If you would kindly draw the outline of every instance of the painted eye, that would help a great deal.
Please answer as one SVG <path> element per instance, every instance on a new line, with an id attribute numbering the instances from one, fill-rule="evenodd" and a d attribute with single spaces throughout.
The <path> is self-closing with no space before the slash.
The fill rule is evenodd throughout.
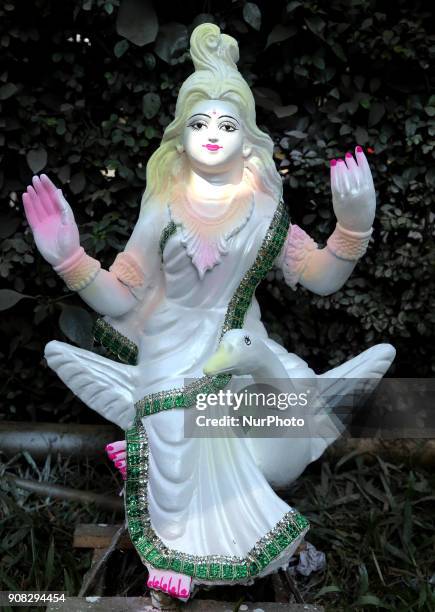
<path id="1" fill-rule="evenodd" d="M 229 123 L 224 123 L 219 126 L 223 131 L 230 132 L 234 132 L 237 128 L 233 125 Z"/>
<path id="2" fill-rule="evenodd" d="M 244 339 L 246 345 L 251 345 L 251 340 L 249 336 L 245 336 Z"/>
<path id="3" fill-rule="evenodd" d="M 204 127 L 207 127 L 207 124 L 203 123 L 205 122 L 198 121 L 189 125 L 189 127 L 193 128 L 195 130 L 200 130 Z"/>

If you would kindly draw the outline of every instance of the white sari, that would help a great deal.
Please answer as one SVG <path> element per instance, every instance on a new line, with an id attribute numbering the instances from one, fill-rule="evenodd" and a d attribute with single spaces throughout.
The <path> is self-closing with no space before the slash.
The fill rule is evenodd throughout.
<path id="1" fill-rule="evenodd" d="M 287 229 L 280 204 L 274 211 L 259 198 L 240 229 L 228 241 L 228 251 L 201 279 L 187 252 L 180 230 L 165 235 L 162 264 L 154 257 L 155 270 L 150 269 L 149 249 L 170 219 L 170 208 L 158 220 L 141 219 L 127 247 L 148 271 L 154 308 L 144 322 L 139 311 L 116 327 L 131 337 L 135 332 L 139 350 L 139 365 L 144 364 L 142 384 L 152 396 L 145 404 L 149 412 L 136 420 L 136 426 L 127 431 L 128 465 L 126 492 L 126 512 L 131 537 L 144 563 L 149 567 L 165 568 L 192 576 L 192 584 L 250 583 L 255 578 L 285 567 L 308 529 L 308 521 L 277 496 L 256 464 L 244 438 L 184 438 L 185 418 L 192 419 L 198 414 L 188 406 L 161 410 L 166 391 L 174 389 L 182 390 L 188 379 L 202 379 L 204 362 L 217 350 L 222 329 L 239 326 L 234 318 L 234 299 L 244 287 L 252 292 L 259 279 L 251 276 L 274 240 L 282 245 Z M 261 336 L 269 347 L 280 357 L 287 370 L 307 366 L 304 362 L 269 338 L 261 321 L 258 303 L 253 296 L 243 317 L 243 328 Z M 153 413 L 150 407 L 157 399 L 161 411 Z M 150 282 L 156 275 L 157 265 L 161 275 L 159 283 Z M 154 233 L 154 239 L 150 239 L 150 227 Z M 142 246 L 149 242 L 145 253 Z"/>

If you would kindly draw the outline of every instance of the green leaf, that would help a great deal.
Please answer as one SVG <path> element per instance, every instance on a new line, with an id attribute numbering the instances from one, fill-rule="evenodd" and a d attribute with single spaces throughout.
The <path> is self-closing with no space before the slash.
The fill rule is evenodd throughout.
<path id="1" fill-rule="evenodd" d="M 428 186 L 428 187 L 433 188 L 435 187 L 435 167 L 431 167 L 428 171 L 425 176 L 425 181 Z"/>
<path id="2" fill-rule="evenodd" d="M 31 150 L 27 153 L 26 158 L 28 164 L 30 168 L 35 174 L 42 170 L 46 166 L 47 162 L 47 152 L 43 147 Z"/>
<path id="3" fill-rule="evenodd" d="M 273 109 L 274 112 L 278 118 L 288 117 L 293 115 L 298 111 L 298 107 L 295 105 L 289 105 L 285 106 L 274 106 Z"/>
<path id="4" fill-rule="evenodd" d="M 6 84 L 1 86 L 0 89 L 0 100 L 5 100 L 13 96 L 18 90 L 17 86 L 12 83 L 8 83 Z"/>
<path id="5" fill-rule="evenodd" d="M 315 16 L 307 17 L 305 21 L 309 29 L 315 34 L 320 37 L 322 37 L 322 34 L 321 34 L 324 29 L 326 24 L 325 22 L 321 17 L 314 15 Z"/>
<path id="6" fill-rule="evenodd" d="M 294 0 L 290 2 L 289 3 L 286 8 L 287 13 L 291 13 L 292 12 L 298 7 L 302 5 L 302 2 L 298 0 Z"/>
<path id="7" fill-rule="evenodd" d="M 48 551 L 47 556 L 45 567 L 45 590 L 48 590 L 52 581 L 54 573 L 54 539 L 52 536 L 50 543 Z"/>
<path id="8" fill-rule="evenodd" d="M 316 594 L 315 597 L 316 599 L 323 596 L 324 595 L 330 593 L 337 593 L 341 592 L 341 588 L 337 586 L 333 585 L 329 585 L 331 586 L 325 586 L 320 589 Z"/>
<path id="9" fill-rule="evenodd" d="M 260 30 L 261 26 L 261 12 L 259 8 L 256 4 L 251 2 L 247 2 L 243 8 L 243 17 L 246 23 L 247 23 L 256 30 Z"/>
<path id="10" fill-rule="evenodd" d="M 22 294 L 13 290 L 7 289 L 0 289 L 0 312 L 11 308 L 21 300 L 25 298 L 29 298 L 33 299 L 31 295 Z"/>
<path id="11" fill-rule="evenodd" d="M 160 96 L 155 93 L 148 93 L 143 96 L 142 105 L 144 115 L 146 119 L 151 119 L 156 116 L 159 110 L 161 105 Z"/>
<path id="12" fill-rule="evenodd" d="M 145 68 L 148 70 L 153 70 L 155 67 L 156 63 L 156 59 L 153 53 L 145 53 L 143 59 Z"/>
<path id="13" fill-rule="evenodd" d="M 364 563 L 363 563 L 358 566 L 358 570 L 360 577 L 360 586 L 359 590 L 362 595 L 366 594 L 368 590 L 369 584 L 368 574 L 366 566 Z"/>
<path id="14" fill-rule="evenodd" d="M 129 43 L 126 39 L 119 41 L 115 44 L 114 51 L 115 56 L 118 58 L 122 57 L 128 49 L 129 47 Z"/>
<path id="15" fill-rule="evenodd" d="M 171 23 L 162 25 L 159 30 L 159 33 L 155 43 L 154 50 L 157 55 L 164 61 L 170 64 L 174 64 L 177 63 L 177 57 L 188 48 L 188 32 L 186 26 L 179 23 L 173 22 Z"/>
<path id="16" fill-rule="evenodd" d="M 381 120 L 385 113 L 385 107 L 382 103 L 374 102 L 370 107 L 369 117 L 368 122 L 369 127 L 376 125 Z"/>
<path id="17" fill-rule="evenodd" d="M 64 306 L 59 319 L 59 325 L 62 331 L 67 337 L 67 338 L 81 347 L 89 350 L 92 346 L 93 342 L 93 336 L 92 332 L 93 328 L 93 321 L 91 316 L 87 311 L 80 307 L 74 306 Z"/>
<path id="18" fill-rule="evenodd" d="M 337 56 L 337 57 L 341 59 L 342 61 L 347 62 L 347 58 L 341 45 L 340 44 L 335 42 L 331 47 L 333 51 Z"/>
<path id="19" fill-rule="evenodd" d="M 75 194 L 81 193 L 85 187 L 86 183 L 86 180 L 83 172 L 80 172 L 73 175 L 70 182 L 70 187 L 71 191 Z"/>
<path id="20" fill-rule="evenodd" d="M 268 88 L 257 87 L 252 89 L 255 99 L 257 105 L 268 110 L 273 110 L 277 106 L 282 106 L 282 101 L 280 96 L 277 92 L 273 90 Z"/>
<path id="21" fill-rule="evenodd" d="M 288 39 L 296 34 L 297 30 L 295 26 L 291 25 L 292 26 L 287 26 L 279 24 L 273 28 L 268 37 L 265 49 L 266 48 L 273 44 L 282 42 Z"/>
<path id="22" fill-rule="evenodd" d="M 384 609 L 391 610 L 391 607 L 387 604 L 383 603 L 376 595 L 366 594 L 358 598 L 359 599 L 353 604 L 356 606 L 365 606 L 367 605 L 380 607 Z"/>
<path id="23" fill-rule="evenodd" d="M 369 137 L 368 133 L 366 129 L 360 126 L 358 126 L 355 131 L 355 140 L 359 145 L 363 145 L 367 143 L 369 141 Z"/>
<path id="24" fill-rule="evenodd" d="M 123 0 L 120 6 L 117 17 L 116 25 L 117 33 L 134 44 L 141 46 L 148 44 L 155 41 L 158 31 L 158 20 L 151 1 L 149 0 Z"/>
<path id="25" fill-rule="evenodd" d="M 324 70 L 325 68 L 325 63 L 324 58 L 319 56 L 315 56 L 314 58 L 313 56 L 313 64 L 318 68 L 321 70 Z"/>
<path id="26" fill-rule="evenodd" d="M 293 130 L 286 132 L 287 135 L 298 139 L 303 139 L 307 137 L 307 134 L 299 130 Z"/>

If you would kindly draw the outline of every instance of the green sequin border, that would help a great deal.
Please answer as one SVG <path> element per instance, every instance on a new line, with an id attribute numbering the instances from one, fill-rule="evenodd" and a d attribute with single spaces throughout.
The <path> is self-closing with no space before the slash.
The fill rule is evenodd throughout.
<path id="1" fill-rule="evenodd" d="M 106 321 L 99 317 L 95 322 L 93 332 L 94 340 L 98 342 L 115 357 L 119 359 L 122 362 L 131 365 L 136 365 L 138 356 L 138 348 L 136 344 L 118 331 Z"/>
<path id="2" fill-rule="evenodd" d="M 161 256 L 161 260 L 163 260 L 163 252 L 165 247 L 168 240 L 177 230 L 177 224 L 175 224 L 175 222 L 171 220 L 164 228 L 162 231 L 159 243 L 159 245 Z"/>
<path id="3" fill-rule="evenodd" d="M 225 387 L 232 375 L 219 375 L 214 377 L 204 377 L 185 387 L 148 395 L 137 403 L 137 416 L 134 426 L 126 431 L 127 453 L 127 475 L 125 498 L 125 506 L 128 528 L 132 541 L 143 562 L 148 561 L 154 568 L 172 570 L 207 582 L 220 581 L 239 581 L 257 576 L 276 557 L 309 529 L 309 521 L 295 510 L 286 513 L 270 532 L 260 539 L 246 557 L 228 557 L 220 555 L 196 556 L 169 549 L 154 532 L 148 510 L 146 490 L 148 479 L 148 443 L 145 429 L 141 421 L 142 417 L 168 409 L 189 407 L 193 403 L 197 392 L 212 392 Z M 271 268 L 285 241 L 290 221 L 284 203 L 280 201 L 253 265 L 244 276 L 229 304 L 220 337 L 228 330 L 243 327 L 244 318 L 249 307 L 257 285 Z M 171 233 L 165 234 L 164 245 L 169 237 L 176 229 L 175 223 Z"/>
<path id="4" fill-rule="evenodd" d="M 126 434 L 128 465 L 128 477 L 126 482 L 125 507 L 129 533 L 132 541 L 143 562 L 147 562 L 157 569 L 166 569 L 208 582 L 218 581 L 239 582 L 256 577 L 264 569 L 281 553 L 307 532 L 310 526 L 309 521 L 295 509 L 287 512 L 271 531 L 260 539 L 245 557 L 214 555 L 201 556 L 188 554 L 168 548 L 153 530 L 148 509 L 146 490 L 148 478 L 148 444 L 145 430 L 142 426 L 129 429 Z"/>

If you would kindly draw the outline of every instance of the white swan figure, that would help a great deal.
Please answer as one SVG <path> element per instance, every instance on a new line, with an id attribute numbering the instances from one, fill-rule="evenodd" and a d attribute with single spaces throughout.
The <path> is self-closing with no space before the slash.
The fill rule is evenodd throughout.
<path id="1" fill-rule="evenodd" d="M 246 438 L 254 459 L 270 484 L 277 487 L 289 485 L 304 471 L 308 464 L 320 457 L 323 452 L 341 433 L 325 410 L 324 398 L 328 398 L 327 407 L 330 411 L 340 403 L 340 396 L 352 393 L 359 379 L 365 379 L 365 389 L 372 379 L 371 391 L 395 358 L 395 348 L 388 344 L 380 344 L 368 349 L 352 359 L 322 375 L 316 375 L 302 359 L 282 349 L 283 353 L 276 353 L 257 335 L 242 329 L 229 330 L 223 337 L 218 350 L 207 362 L 204 368 L 206 374 L 229 372 L 237 376 L 252 376 L 254 382 L 266 379 L 290 380 L 295 390 L 299 379 L 309 379 L 321 392 L 317 406 L 318 412 L 311 422 L 317 431 L 322 431 L 322 435 L 314 435 L 308 438 L 293 437 L 279 438 Z M 51 341 L 46 345 L 45 356 L 48 364 L 68 387 L 88 406 L 125 430 L 131 426 L 135 412 L 135 403 L 149 393 L 141 374 L 147 363 L 141 363 L 137 366 L 124 365 L 92 352 L 58 341 Z M 290 391 L 286 382 L 285 391 Z"/>
<path id="2" fill-rule="evenodd" d="M 288 393 L 293 389 L 296 393 L 303 388 L 307 389 L 307 382 L 310 378 L 309 388 L 317 397 L 310 396 L 310 418 L 308 424 L 312 433 L 310 437 L 279 437 L 269 438 L 247 437 L 246 440 L 256 462 L 270 484 L 276 487 L 288 486 L 304 471 L 308 464 L 319 458 L 326 449 L 341 433 L 342 428 L 333 415 L 332 410 L 338 407 L 342 401 L 356 391 L 366 393 L 373 391 L 378 381 L 385 374 L 395 357 L 395 348 L 389 344 L 378 344 L 366 350 L 357 356 L 321 375 L 316 375 L 303 360 L 296 356 L 285 352 L 287 367 L 279 354 L 270 349 L 263 339 L 255 334 L 242 329 L 232 329 L 224 335 L 217 351 L 205 364 L 204 373 L 209 374 L 229 373 L 239 376 L 251 376 L 256 384 L 274 381 L 275 390 Z M 287 412 L 281 416 L 290 416 Z"/>

